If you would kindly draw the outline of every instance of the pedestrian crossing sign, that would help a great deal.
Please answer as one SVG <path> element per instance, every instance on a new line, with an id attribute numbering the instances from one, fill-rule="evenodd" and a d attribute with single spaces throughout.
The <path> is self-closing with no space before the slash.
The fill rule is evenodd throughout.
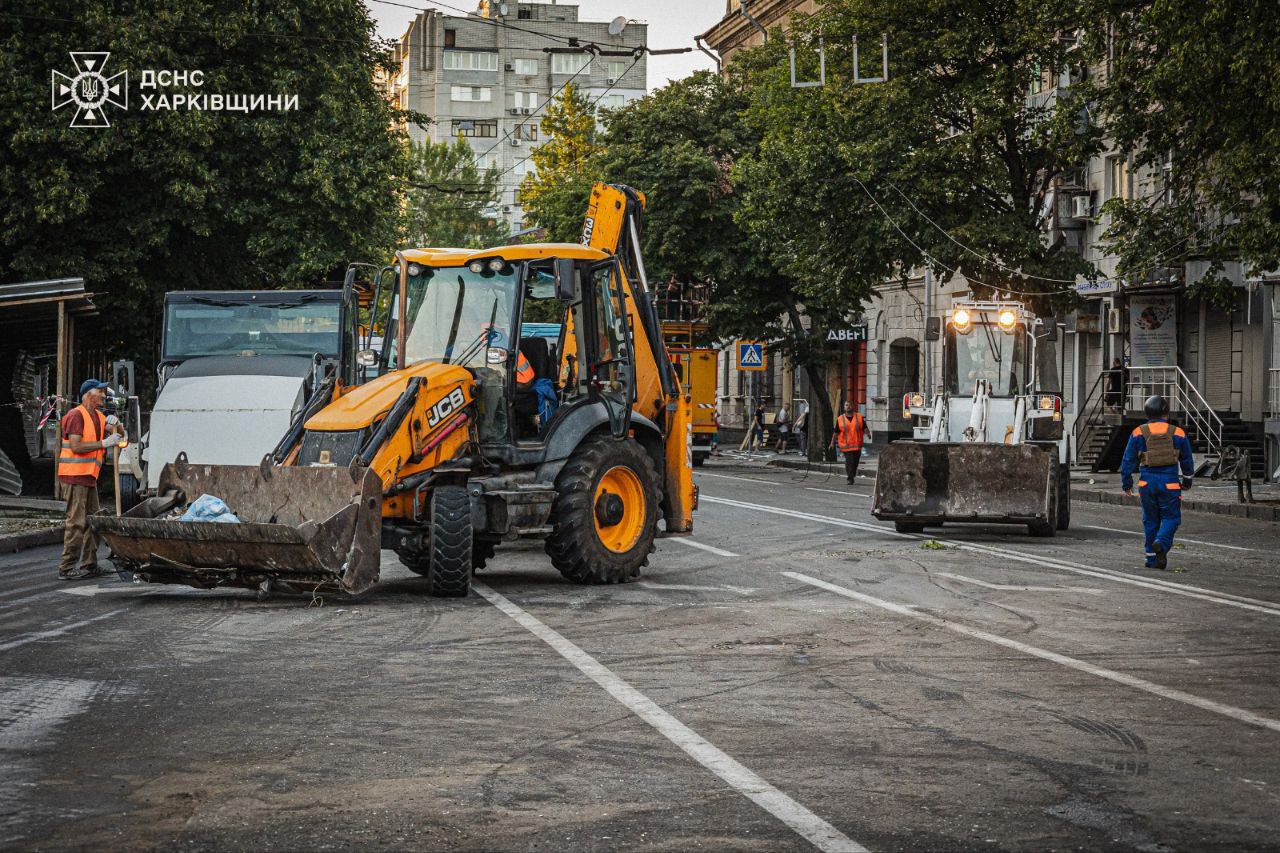
<path id="1" fill-rule="evenodd" d="M 740 371 L 765 371 L 766 365 L 763 342 L 755 341 L 745 341 L 739 340 L 736 345 L 738 354 L 737 365 Z"/>

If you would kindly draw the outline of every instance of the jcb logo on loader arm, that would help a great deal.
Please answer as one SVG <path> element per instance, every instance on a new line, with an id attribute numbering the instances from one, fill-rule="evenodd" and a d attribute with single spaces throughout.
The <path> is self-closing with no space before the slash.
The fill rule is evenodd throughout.
<path id="1" fill-rule="evenodd" d="M 466 404 L 461 388 L 455 388 L 450 394 L 431 407 L 428 417 L 428 427 L 434 427 L 445 418 Z"/>

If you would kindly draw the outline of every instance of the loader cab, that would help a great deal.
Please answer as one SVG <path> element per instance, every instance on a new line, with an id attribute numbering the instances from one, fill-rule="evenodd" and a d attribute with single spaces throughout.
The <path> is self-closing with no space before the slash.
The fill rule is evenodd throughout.
<path id="1" fill-rule="evenodd" d="M 947 315 L 944 354 L 944 376 L 947 393 L 955 398 L 973 396 L 978 383 L 985 382 L 992 398 L 1010 398 L 1029 392 L 1027 386 L 1031 379 L 1032 349 L 1027 331 L 1028 323 L 1033 321 L 1019 305 L 989 304 L 959 304 Z"/>

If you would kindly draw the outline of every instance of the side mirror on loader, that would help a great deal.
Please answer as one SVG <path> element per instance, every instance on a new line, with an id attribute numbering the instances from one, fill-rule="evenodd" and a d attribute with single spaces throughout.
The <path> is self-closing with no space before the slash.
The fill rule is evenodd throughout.
<path id="1" fill-rule="evenodd" d="M 1042 319 L 1042 332 L 1037 337 L 1043 340 L 1052 341 L 1057 341 L 1059 337 L 1059 325 L 1057 316 L 1050 316 Z"/>
<path id="2" fill-rule="evenodd" d="M 561 300 L 572 302 L 577 295 L 575 278 L 576 268 L 574 260 L 561 258 L 555 260 L 554 272 L 556 297 Z"/>
<path id="3" fill-rule="evenodd" d="M 940 339 L 941 335 L 941 318 L 937 317 L 926 317 L 925 338 L 926 341 L 936 341 Z"/>

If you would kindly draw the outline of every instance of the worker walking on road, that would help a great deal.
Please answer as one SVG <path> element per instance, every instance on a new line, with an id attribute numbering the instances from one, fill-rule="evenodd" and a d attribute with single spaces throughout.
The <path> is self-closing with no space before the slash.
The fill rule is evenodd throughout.
<path id="1" fill-rule="evenodd" d="M 119 445 L 124 437 L 124 430 L 114 415 L 109 418 L 104 417 L 100 410 L 105 398 L 106 383 L 90 378 L 80 386 L 80 404 L 68 412 L 61 421 L 62 441 L 57 466 L 57 475 L 66 495 L 66 515 L 64 533 L 64 547 L 59 566 L 59 577 L 63 579 L 80 579 L 97 573 L 97 537 L 88 527 L 87 517 L 100 509 L 97 483 L 106 449 Z"/>
<path id="2" fill-rule="evenodd" d="M 1167 554 L 1172 549 L 1174 535 L 1181 522 L 1181 502 L 1183 490 L 1191 488 L 1194 465 L 1191 445 L 1184 431 L 1168 422 L 1168 403 L 1162 396 L 1152 396 L 1145 401 L 1144 410 L 1149 422 L 1133 430 L 1128 442 L 1120 469 L 1125 495 L 1133 495 L 1134 471 L 1138 473 L 1137 485 L 1141 501 L 1145 544 L 1146 567 L 1164 570 L 1167 565 Z"/>
<path id="3" fill-rule="evenodd" d="M 866 423 L 863 415 L 854 411 L 852 401 L 845 400 L 843 411 L 837 418 L 836 429 L 829 444 L 837 446 L 844 457 L 847 483 L 851 485 L 855 484 L 864 438 L 871 438 L 872 434 Z"/>

